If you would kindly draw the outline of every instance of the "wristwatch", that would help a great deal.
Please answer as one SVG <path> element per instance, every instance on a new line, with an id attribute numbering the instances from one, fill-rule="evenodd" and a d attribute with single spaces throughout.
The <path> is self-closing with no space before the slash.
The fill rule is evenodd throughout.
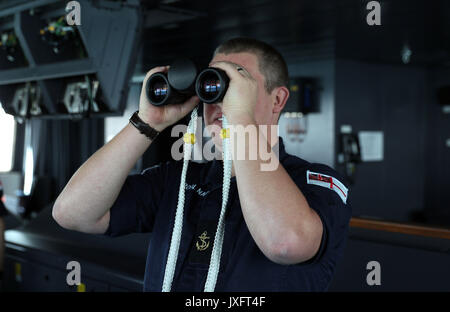
<path id="1" fill-rule="evenodd" d="M 149 139 L 153 140 L 158 136 L 159 132 L 143 121 L 138 115 L 139 111 L 136 111 L 131 117 L 129 121 L 134 126 L 139 130 L 141 134 L 143 134 L 149 138 Z"/>

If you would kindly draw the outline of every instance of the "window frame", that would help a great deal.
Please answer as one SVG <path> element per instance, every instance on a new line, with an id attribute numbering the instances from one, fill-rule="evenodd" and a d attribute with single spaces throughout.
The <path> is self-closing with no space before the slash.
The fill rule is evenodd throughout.
<path id="1" fill-rule="evenodd" d="M 11 164 L 9 170 L 0 170 L 0 173 L 6 173 L 10 172 L 17 171 L 17 164 L 18 166 L 17 157 L 17 147 L 18 139 L 17 141 L 18 135 L 18 124 L 14 117 L 14 121 L 13 123 L 14 127 L 13 134 L 12 147 L 11 160 Z M 4 110 L 2 107 L 4 114 L 8 115 Z M 15 116 L 9 115 L 13 117 Z"/>

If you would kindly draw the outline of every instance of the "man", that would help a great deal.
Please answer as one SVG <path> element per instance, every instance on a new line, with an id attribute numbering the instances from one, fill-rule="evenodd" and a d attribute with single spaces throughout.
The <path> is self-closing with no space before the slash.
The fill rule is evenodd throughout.
<path id="1" fill-rule="evenodd" d="M 280 148 L 277 156 L 273 151 L 270 157 L 280 159 L 276 170 L 262 171 L 260 166 L 266 162 L 258 155 L 257 160 L 233 159 L 233 171 L 225 220 L 225 231 L 219 271 L 215 291 L 322 291 L 328 289 L 337 260 L 341 256 L 346 237 L 351 210 L 347 202 L 347 190 L 338 174 L 327 166 L 309 163 L 286 153 L 281 138 L 277 142 L 270 139 L 272 135 L 258 135 L 258 141 L 244 143 L 244 149 L 250 149 L 252 144 L 261 144 L 269 149 L 276 145 Z M 114 236 L 135 232 L 153 232 L 149 246 L 144 284 L 144 291 L 161 291 L 173 229 L 182 164 L 174 161 L 147 169 L 141 175 L 127 175 L 152 141 L 129 123 L 117 136 L 88 159 L 73 176 L 55 203 L 52 215 L 62 227 L 89 233 L 103 233 Z M 209 66 L 223 69 L 231 80 L 222 103 L 203 106 L 206 125 L 222 126 L 220 116 L 224 115 L 230 125 L 277 125 L 280 114 L 289 96 L 287 67 L 281 55 L 272 47 L 255 39 L 237 38 L 226 42 L 217 48 Z M 171 291 L 203 291 L 219 217 L 222 194 L 222 174 L 221 161 L 215 160 L 204 164 L 191 163 L 187 172 L 182 232 Z M 160 131 L 182 118 L 199 103 L 195 95 L 183 104 L 155 107 L 148 102 L 144 88 L 141 93 L 138 117 L 154 130 Z M 221 149 L 221 140 L 218 131 L 212 130 L 212 139 L 217 148 Z M 143 85 L 152 73 L 168 71 L 168 67 L 157 67 L 148 72 Z"/>

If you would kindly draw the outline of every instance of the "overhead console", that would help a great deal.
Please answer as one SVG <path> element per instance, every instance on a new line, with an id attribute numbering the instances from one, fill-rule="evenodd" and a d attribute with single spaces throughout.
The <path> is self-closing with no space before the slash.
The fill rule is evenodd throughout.
<path id="1" fill-rule="evenodd" d="M 99 117 L 121 115 L 125 107 L 129 81 L 133 71 L 138 51 L 137 47 L 142 27 L 142 16 L 138 1 L 79 1 L 79 25 L 69 22 L 67 15 L 73 11 L 66 11 L 67 2 L 55 1 L 33 1 L 1 10 L 0 17 L 0 102 L 5 111 L 19 119 L 30 118 L 68 118 Z"/>

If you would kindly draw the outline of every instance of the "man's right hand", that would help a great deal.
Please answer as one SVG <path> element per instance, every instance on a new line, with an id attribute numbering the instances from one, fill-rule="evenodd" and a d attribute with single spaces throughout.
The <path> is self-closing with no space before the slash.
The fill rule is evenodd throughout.
<path id="1" fill-rule="evenodd" d="M 163 72 L 167 73 L 169 69 L 169 66 L 163 66 L 154 68 L 147 72 L 142 86 L 139 107 L 139 117 L 145 122 L 155 129 L 160 132 L 169 126 L 175 123 L 185 116 L 199 103 L 199 99 L 197 96 L 193 96 L 183 103 L 179 104 L 171 104 L 163 106 L 155 106 L 150 103 L 147 97 L 145 88 L 147 81 L 152 74 L 159 72 Z"/>

